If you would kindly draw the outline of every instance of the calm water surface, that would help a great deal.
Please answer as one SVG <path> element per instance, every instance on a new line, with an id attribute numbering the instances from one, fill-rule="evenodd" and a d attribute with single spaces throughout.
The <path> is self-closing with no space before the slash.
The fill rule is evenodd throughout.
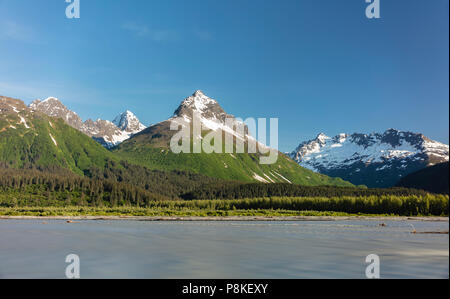
<path id="1" fill-rule="evenodd" d="M 83 221 L 70 225 L 63 221 L 47 221 L 45 225 L 42 220 L 0 220 L 0 278 L 65 278 L 65 256 L 74 253 L 81 258 L 81 278 L 307 278 L 365 278 L 365 257 L 370 254 L 378 254 L 381 259 L 381 278 L 449 278 L 449 235 L 411 234 L 411 223 L 417 231 L 449 231 L 449 222 L 387 221 L 387 227 L 379 227 L 380 221 L 294 222 L 152 222 L 130 221 Z"/>

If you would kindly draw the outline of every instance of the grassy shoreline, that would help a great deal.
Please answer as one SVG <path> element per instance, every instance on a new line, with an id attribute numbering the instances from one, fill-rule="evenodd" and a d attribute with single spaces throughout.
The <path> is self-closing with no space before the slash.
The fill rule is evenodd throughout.
<path id="1" fill-rule="evenodd" d="M 320 222 L 329 221 L 333 222 L 340 221 L 375 221 L 381 224 L 387 221 L 407 221 L 430 222 L 449 222 L 449 217 L 416 217 L 394 216 L 281 216 L 224 216 L 226 217 L 218 216 L 213 217 L 207 216 L 202 217 L 188 216 L 102 216 L 0 216 L 0 221 L 13 220 L 28 220 L 45 221 L 42 223 L 46 225 L 46 221 L 65 221 L 68 223 L 78 223 L 78 221 L 133 221 L 156 222 L 257 222 L 287 222 L 316 221 Z"/>
<path id="2" fill-rule="evenodd" d="M 233 210 L 198 209 L 182 208 L 176 209 L 158 208 L 122 207 L 74 207 L 27 207 L 5 208 L 0 207 L 0 216 L 24 216 L 47 217 L 52 217 L 63 216 L 67 217 L 80 216 L 94 216 L 129 217 L 256 217 L 283 217 L 306 216 L 328 216 L 332 217 L 343 216 L 395 216 L 393 215 L 355 214 L 340 212 L 324 211 L 326 212 L 312 211 L 271 210 L 265 209 Z"/>
<path id="3" fill-rule="evenodd" d="M 70 207 L 0 207 L 0 219 L 65 219 L 108 220 L 121 220 L 125 219 L 134 220 L 162 220 L 208 220 L 212 221 L 217 220 L 241 220 L 245 221 L 256 220 L 268 221 L 281 220 L 331 220 L 354 219 L 373 219 L 400 220 L 410 219 L 448 221 L 448 216 L 430 216 L 418 215 L 410 216 L 390 214 L 375 214 L 353 213 L 326 211 L 302 211 L 262 209 L 256 210 L 229 210 L 225 211 L 210 209 L 194 209 L 182 208 L 178 209 L 156 208 L 122 207 L 80 207 L 72 206 Z"/>
<path id="4" fill-rule="evenodd" d="M 222 200 L 193 200 L 153 201 L 137 205 L 123 205 L 113 206 L 104 204 L 96 205 L 75 205 L 63 202 L 40 201 L 33 205 L 4 202 L 0 202 L 0 216 L 131 216 L 154 217 L 280 217 L 307 216 L 327 216 L 331 217 L 354 216 L 437 216 L 449 217 L 449 196 L 427 194 L 422 196 L 395 196 L 391 195 L 355 197 L 344 196 L 340 197 L 273 197 L 246 199 Z"/>

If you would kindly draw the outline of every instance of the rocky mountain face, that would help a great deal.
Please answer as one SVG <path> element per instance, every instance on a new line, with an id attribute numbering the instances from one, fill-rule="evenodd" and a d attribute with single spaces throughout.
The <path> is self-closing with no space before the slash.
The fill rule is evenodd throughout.
<path id="1" fill-rule="evenodd" d="M 142 139 L 151 138 L 145 141 L 153 146 L 168 147 L 171 139 L 176 132 L 170 129 L 170 125 L 173 121 L 183 126 L 192 126 L 193 117 L 196 116 L 201 124 L 203 131 L 212 130 L 222 130 L 230 133 L 245 141 L 253 137 L 248 134 L 248 129 L 243 123 L 236 120 L 234 116 L 225 112 L 224 110 L 217 101 L 207 96 L 202 91 L 197 90 L 190 96 L 184 99 L 175 111 L 171 118 L 149 127 L 148 129 L 142 131 L 139 138 Z M 229 127 L 225 120 L 231 119 L 239 123 L 244 127 L 243 134 L 239 134 L 240 132 Z M 120 122 L 114 121 L 118 124 Z"/>
<path id="2" fill-rule="evenodd" d="M 198 90 L 191 96 L 183 100 L 183 101 L 174 113 L 174 117 L 183 117 L 192 118 L 193 112 L 197 112 L 202 119 L 209 120 L 217 120 L 221 122 L 225 122 L 226 117 L 234 117 L 227 114 L 219 104 L 217 101 L 205 95 L 202 91 Z"/>
<path id="3" fill-rule="evenodd" d="M 107 120 L 103 120 L 99 119 L 95 121 L 88 119 L 84 124 L 84 130 L 81 130 L 82 132 L 91 137 L 107 148 L 111 148 L 119 144 L 130 137 L 131 134 L 121 130 L 111 122 Z"/>
<path id="4" fill-rule="evenodd" d="M 52 117 L 62 118 L 67 124 L 89 136 L 100 143 L 107 148 L 111 148 L 119 144 L 130 137 L 146 128 L 137 118 L 134 114 L 128 111 L 117 116 L 113 122 L 99 119 L 95 121 L 89 119 L 84 122 L 82 120 L 78 115 L 78 114 L 70 110 L 56 98 L 50 97 L 43 101 L 39 100 L 33 101 L 28 107 L 33 111 L 38 111 Z"/>
<path id="5" fill-rule="evenodd" d="M 138 133 L 142 131 L 146 128 L 132 112 L 127 110 L 126 112 L 120 114 L 114 119 L 112 123 L 121 130 L 128 133 L 133 134 L 134 134 Z"/>
<path id="6" fill-rule="evenodd" d="M 235 118 L 235 116 L 227 113 L 224 110 L 217 101 L 207 96 L 202 91 L 197 90 L 193 95 L 183 100 L 183 101 L 174 113 L 172 120 L 175 118 L 181 118 L 187 123 L 191 123 L 194 116 L 196 114 L 202 125 L 204 130 L 221 130 L 228 133 L 245 142 L 250 140 L 255 141 L 254 137 L 249 134 L 248 127 L 241 121 Z M 256 143 L 261 147 L 268 148 L 262 144 Z M 241 129 L 239 130 L 233 125 L 239 125 Z M 227 124 L 227 119 L 233 121 Z"/>
<path id="7" fill-rule="evenodd" d="M 392 187 L 402 178 L 411 173 L 436 164 L 449 161 L 449 146 L 432 140 L 421 134 L 409 132 L 403 132 L 394 129 L 390 129 L 383 133 L 363 134 L 356 133 L 351 135 L 343 134 L 333 137 L 329 137 L 322 133 L 312 140 L 301 143 L 296 150 L 290 153 L 291 157 L 302 166 L 320 173 L 334 177 L 339 177 L 358 185 L 365 185 L 369 187 Z"/>
<path id="8" fill-rule="evenodd" d="M 18 114 L 23 111 L 26 111 L 27 109 L 26 105 L 20 100 L 12 98 L 1 96 L 0 97 L 0 111 L 3 115 L 7 115 L 11 113 L 15 113 Z"/>
<path id="9" fill-rule="evenodd" d="M 70 110 L 57 99 L 58 98 L 50 97 L 42 101 L 38 99 L 32 102 L 29 106 L 30 109 L 34 111 L 38 111 L 52 117 L 61 118 L 68 124 L 74 128 L 85 133 L 86 133 L 86 129 L 82 120 L 78 115 L 78 114 Z"/>

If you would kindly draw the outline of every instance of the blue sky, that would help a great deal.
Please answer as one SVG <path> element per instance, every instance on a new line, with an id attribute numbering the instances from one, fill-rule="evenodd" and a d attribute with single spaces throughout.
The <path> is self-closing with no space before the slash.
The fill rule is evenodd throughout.
<path id="1" fill-rule="evenodd" d="M 381 0 L 381 20 L 370 20 L 365 17 L 365 0 L 173 0 L 155 1 L 133 0 L 81 0 L 81 19 L 71 21 L 65 17 L 65 0 L 0 0 L 0 94 L 20 98 L 29 103 L 32 99 L 56 96 L 84 119 L 91 118 L 110 119 L 126 109 L 131 110 L 146 124 L 159 122 L 169 117 L 183 99 L 199 89 L 219 101 L 226 111 L 240 117 L 279 117 L 281 151 L 291 151 L 301 141 L 313 138 L 321 132 L 328 134 L 383 131 L 391 127 L 423 133 L 433 139 L 448 143 L 449 139 L 449 26 L 449 0 Z"/>

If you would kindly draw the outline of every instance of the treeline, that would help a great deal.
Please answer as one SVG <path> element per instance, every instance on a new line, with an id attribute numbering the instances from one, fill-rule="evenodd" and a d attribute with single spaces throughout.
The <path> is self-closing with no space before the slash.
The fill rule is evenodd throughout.
<path id="1" fill-rule="evenodd" d="M 179 194 L 197 188 L 203 184 L 209 184 L 218 180 L 191 173 L 179 171 L 166 172 L 162 171 L 150 170 L 144 167 L 129 164 L 125 162 L 117 163 L 110 160 L 104 169 L 91 168 L 85 172 L 85 176 L 79 176 L 66 169 L 57 166 L 37 167 L 30 165 L 25 168 L 14 168 L 5 163 L 0 163 L 0 204 L 7 205 L 61 205 L 68 204 L 96 206 L 119 206 L 123 205 L 146 206 L 150 201 L 173 200 L 180 200 Z"/>
<path id="2" fill-rule="evenodd" d="M 152 201 L 163 200 L 171 200 L 171 198 L 160 194 L 154 193 L 150 191 L 128 183 L 120 182 L 109 179 L 92 179 L 85 177 L 81 177 L 62 169 L 55 168 L 53 172 L 43 171 L 36 169 L 0 169 L 0 206 L 49 206 L 53 205 L 57 206 L 68 205 L 91 206 L 101 206 L 105 205 L 112 206 L 128 205 L 143 206 Z"/>
<path id="3" fill-rule="evenodd" d="M 280 183 L 276 184 L 246 183 L 224 182 L 213 184 L 206 184 L 192 191 L 182 194 L 181 197 L 186 200 L 234 199 L 272 197 L 340 197 L 349 196 L 353 197 L 382 196 L 388 195 L 397 196 L 409 196 L 413 195 L 424 196 L 428 194 L 426 191 L 404 188 L 374 189 L 351 187 L 321 186 L 304 186 Z"/>
<path id="4" fill-rule="evenodd" d="M 145 207 L 127 206 L 110 207 L 104 206 L 100 207 L 82 206 L 48 206 L 34 207 L 30 206 L 14 207 L 0 207 L 0 215 L 24 215 L 45 216 L 68 215 L 75 216 L 79 215 L 144 216 L 253 216 L 257 215 L 268 216 L 341 216 L 348 215 L 421 216 L 448 216 L 448 196 L 428 194 L 424 196 L 408 196 L 404 197 L 390 196 L 349 197 L 331 198 L 320 197 L 312 198 L 290 198 L 282 197 L 230 200 L 205 200 L 183 201 L 151 201 Z"/>
<path id="5" fill-rule="evenodd" d="M 249 199 L 223 200 L 199 200 L 189 201 L 155 202 L 151 203 L 151 207 L 159 208 L 180 209 L 196 209 L 229 211 L 230 210 L 280 210 L 303 211 L 317 211 L 322 212 L 327 211 L 342 212 L 352 214 L 388 214 L 404 216 L 449 216 L 449 197 L 446 195 L 425 194 L 427 195 L 415 195 L 403 196 L 387 195 L 373 196 L 351 197 L 347 196 L 341 197 L 280 197 Z"/>
<path id="6" fill-rule="evenodd" d="M 105 169 L 92 168 L 85 172 L 85 176 L 80 176 L 60 167 L 46 167 L 21 169 L 11 168 L 4 164 L 0 164 L 0 207 L 12 208 L 17 207 L 67 207 L 71 206 L 88 207 L 134 207 L 139 208 L 184 210 L 226 211 L 245 210 L 330 211 L 354 214 L 360 213 L 369 214 L 418 215 L 448 215 L 449 195 L 434 195 L 423 191 L 403 188 L 381 189 L 371 189 L 323 186 L 319 187 L 309 187 L 287 184 L 251 184 L 223 181 L 185 172 L 172 172 L 154 171 L 124 162 L 120 163 L 109 162 Z"/>
<path id="7" fill-rule="evenodd" d="M 186 192 L 194 190 L 206 184 L 221 184 L 221 180 L 200 175 L 184 171 L 167 171 L 149 170 L 148 168 L 131 164 L 125 161 L 119 163 L 112 161 L 108 161 L 104 169 L 90 168 L 84 175 L 92 179 L 101 180 L 105 179 L 130 184 L 163 196 L 173 199 L 181 199 L 180 195 Z"/>

